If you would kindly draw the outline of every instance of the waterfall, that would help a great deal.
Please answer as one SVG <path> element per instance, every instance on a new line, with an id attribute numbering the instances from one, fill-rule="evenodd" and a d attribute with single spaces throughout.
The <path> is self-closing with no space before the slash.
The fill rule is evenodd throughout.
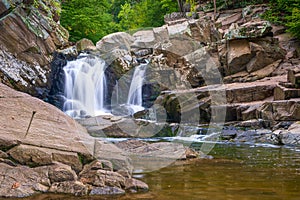
<path id="1" fill-rule="evenodd" d="M 72 117 L 79 117 L 87 115 L 95 116 L 106 112 L 104 105 L 105 94 L 107 89 L 106 80 L 105 74 L 104 74 L 106 67 L 105 61 L 97 57 L 81 57 L 74 61 L 69 61 L 64 68 L 65 78 L 65 89 L 64 93 L 66 100 L 64 104 L 63 111 Z"/>
<path id="2" fill-rule="evenodd" d="M 144 109 L 142 105 L 142 90 L 143 82 L 145 78 L 146 66 L 149 64 L 147 63 L 143 63 L 136 67 L 132 78 L 128 95 L 127 100 L 127 104 L 135 111 L 133 112 L 137 112 Z"/>

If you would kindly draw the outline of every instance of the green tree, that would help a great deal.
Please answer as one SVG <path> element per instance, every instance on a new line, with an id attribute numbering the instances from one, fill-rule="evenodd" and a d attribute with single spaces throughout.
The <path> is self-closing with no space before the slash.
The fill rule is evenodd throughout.
<path id="1" fill-rule="evenodd" d="M 262 16 L 266 19 L 269 20 L 274 23 L 284 25 L 288 27 L 288 32 L 292 33 L 295 36 L 299 39 L 300 39 L 300 1 L 298 0 L 270 0 L 270 4 L 269 5 L 271 9 L 270 9 Z"/>
<path id="2" fill-rule="evenodd" d="M 140 1 L 131 2 L 131 3 L 127 2 L 123 5 L 121 5 L 121 9 L 118 15 L 119 21 L 122 29 L 124 30 L 135 29 L 145 27 L 155 27 L 163 25 L 164 21 L 164 15 L 167 13 L 175 12 L 176 2 L 168 0 L 142 0 Z"/>
<path id="3" fill-rule="evenodd" d="M 113 22 L 113 18 L 109 11 L 111 3 L 107 0 L 84 0 L 86 1 L 78 0 L 66 0 L 62 2 L 61 24 L 66 27 L 70 34 L 70 41 L 77 41 L 83 38 L 87 38 L 93 40 L 91 41 L 96 42 L 104 36 L 110 33 L 114 32 L 118 30 L 118 25 Z"/>

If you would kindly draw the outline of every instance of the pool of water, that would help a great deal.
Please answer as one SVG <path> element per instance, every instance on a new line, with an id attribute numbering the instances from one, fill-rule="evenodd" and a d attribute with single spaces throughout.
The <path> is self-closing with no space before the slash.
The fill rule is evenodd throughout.
<path id="1" fill-rule="evenodd" d="M 300 149 L 293 147 L 284 147 L 256 145 L 217 144 L 210 153 L 214 158 L 212 159 L 207 159 L 184 161 L 178 161 L 170 166 L 161 169 L 157 171 L 141 174 L 135 174 L 150 186 L 150 191 L 146 193 L 134 194 L 129 194 L 121 196 L 97 197 L 73 197 L 62 195 L 39 195 L 25 199 L 28 200 L 73 199 L 87 200 L 106 199 L 127 200 L 140 199 L 145 200 L 149 199 L 162 200 L 225 200 L 300 200 Z M 197 144 L 194 144 L 194 148 L 198 148 Z"/>

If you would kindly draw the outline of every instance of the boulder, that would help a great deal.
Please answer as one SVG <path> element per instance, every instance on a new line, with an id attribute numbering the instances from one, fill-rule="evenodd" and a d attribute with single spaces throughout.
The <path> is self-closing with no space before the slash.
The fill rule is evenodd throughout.
<path id="1" fill-rule="evenodd" d="M 249 73 L 253 73 L 255 71 L 260 70 L 267 67 L 271 67 L 270 64 L 274 63 L 276 64 L 279 60 L 284 59 L 286 51 L 279 47 L 278 39 L 267 37 L 266 38 L 248 39 L 232 40 L 228 42 L 227 61 L 227 66 L 225 67 L 226 75 L 236 74 L 237 72 L 246 71 Z"/>
<path id="2" fill-rule="evenodd" d="M 228 54 L 227 52 L 228 60 L 228 65 L 227 74 L 233 74 L 242 71 L 246 69 L 246 67 L 245 65 L 251 60 L 252 56 L 249 44 L 250 43 L 246 40 L 233 40 L 228 43 Z"/>
<path id="3" fill-rule="evenodd" d="M 91 40 L 84 38 L 82 39 L 77 42 L 76 41 L 76 46 L 77 52 L 80 52 L 84 50 L 96 50 L 96 47 Z"/>
<path id="4" fill-rule="evenodd" d="M 114 50 L 119 49 L 127 51 L 130 51 L 130 46 L 134 40 L 134 37 L 133 37 L 127 33 L 123 32 L 116 32 L 118 33 L 113 33 L 104 37 L 99 41 L 96 44 L 97 49 L 102 53 L 109 53 L 113 51 Z"/>
<path id="5" fill-rule="evenodd" d="M 153 30 L 142 30 L 144 31 L 139 31 L 133 34 L 134 39 L 135 39 L 132 45 L 131 44 L 131 48 L 144 48 L 148 49 L 149 48 L 153 48 L 153 47 L 157 42 L 155 35 Z"/>

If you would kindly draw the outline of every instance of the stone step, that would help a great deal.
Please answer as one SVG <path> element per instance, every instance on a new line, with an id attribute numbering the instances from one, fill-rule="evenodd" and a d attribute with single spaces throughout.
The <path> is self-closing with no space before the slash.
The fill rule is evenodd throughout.
<path id="1" fill-rule="evenodd" d="M 299 98 L 300 96 L 300 89 L 294 88 L 288 88 L 281 85 L 278 85 L 274 90 L 274 100 L 287 100 L 293 98 Z"/>
<path id="2" fill-rule="evenodd" d="M 294 88 L 300 88 L 300 68 L 295 68 L 297 69 L 288 70 L 288 73 L 287 78 L 290 83 L 296 87 Z"/>

